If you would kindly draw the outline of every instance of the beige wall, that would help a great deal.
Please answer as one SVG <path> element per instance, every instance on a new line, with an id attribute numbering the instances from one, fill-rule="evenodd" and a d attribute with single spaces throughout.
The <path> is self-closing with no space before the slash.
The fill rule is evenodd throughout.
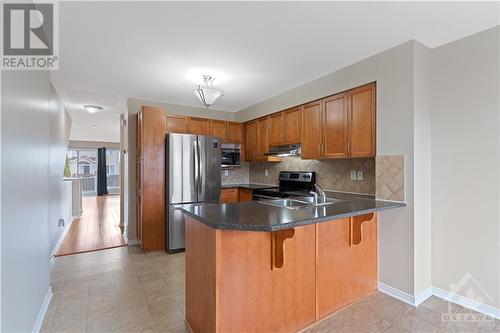
<path id="1" fill-rule="evenodd" d="M 435 287 L 449 290 L 451 285 L 458 282 L 468 273 L 482 286 L 489 296 L 482 295 L 477 286 L 473 286 L 473 291 L 479 292 L 486 304 L 500 307 L 500 242 L 499 147 L 499 116 L 500 28 L 497 27 L 435 49 L 432 54 L 432 263 L 432 282 Z M 467 289 L 458 292 L 464 296 Z"/>
<path id="2" fill-rule="evenodd" d="M 414 71 L 413 62 L 414 42 L 410 41 L 401 45 L 339 70 L 238 112 L 236 116 L 238 120 L 243 121 L 247 120 L 342 91 L 374 81 L 377 81 L 377 154 L 386 155 L 405 155 L 407 165 L 407 174 L 405 190 L 405 196 L 408 205 L 403 208 L 380 213 L 379 232 L 379 281 L 410 294 L 414 294 L 414 230 L 413 221 L 414 217 L 413 196 L 414 189 L 413 130 L 414 125 L 413 84 Z"/>

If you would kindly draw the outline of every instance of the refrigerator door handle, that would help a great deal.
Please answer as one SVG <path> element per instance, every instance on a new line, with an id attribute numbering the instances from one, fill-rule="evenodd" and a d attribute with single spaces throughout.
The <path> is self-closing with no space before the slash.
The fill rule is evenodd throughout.
<path id="1" fill-rule="evenodd" d="M 197 195 L 198 197 L 199 189 L 199 163 L 198 144 L 198 140 L 194 140 L 196 141 L 193 141 L 193 147 L 194 171 L 194 180 L 195 182 L 194 187 Z"/>
<path id="2" fill-rule="evenodd" d="M 197 187 L 198 200 L 200 200 L 200 197 L 202 193 L 202 186 L 204 182 L 204 179 L 202 178 L 203 173 L 201 169 L 203 166 L 201 162 L 201 158 L 200 151 L 201 150 L 199 136 L 197 142 L 196 140 L 197 147 L 196 151 L 197 153 L 198 173 L 198 184 L 197 182 L 198 189 Z"/>

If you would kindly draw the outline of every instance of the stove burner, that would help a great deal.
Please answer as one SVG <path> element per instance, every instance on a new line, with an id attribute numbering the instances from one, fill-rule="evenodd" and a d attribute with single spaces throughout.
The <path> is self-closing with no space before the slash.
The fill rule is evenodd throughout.
<path id="1" fill-rule="evenodd" d="M 273 188 L 253 190 L 253 193 L 256 197 L 261 196 L 277 198 L 286 198 L 292 196 L 310 196 L 310 191 L 314 190 L 315 178 L 315 172 L 289 171 L 281 171 L 279 175 L 279 188 Z"/>

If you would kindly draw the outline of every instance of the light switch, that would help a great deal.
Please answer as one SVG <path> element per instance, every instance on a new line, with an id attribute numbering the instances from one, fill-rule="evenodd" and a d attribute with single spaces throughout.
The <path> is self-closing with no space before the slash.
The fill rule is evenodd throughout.
<path id="1" fill-rule="evenodd" d="M 357 178 L 357 172 L 354 170 L 352 170 L 350 174 L 351 178 L 351 180 L 355 181 Z"/>
<path id="2" fill-rule="evenodd" d="M 225 169 L 227 170 L 224 170 L 224 176 L 228 176 L 229 174 L 229 170 Z"/>
<path id="3" fill-rule="evenodd" d="M 363 177 L 363 171 L 357 171 L 357 180 L 361 180 L 365 179 Z"/>
<path id="4" fill-rule="evenodd" d="M 266 168 L 264 174 L 265 172 L 265 176 L 269 176 L 269 170 L 267 169 Z"/>

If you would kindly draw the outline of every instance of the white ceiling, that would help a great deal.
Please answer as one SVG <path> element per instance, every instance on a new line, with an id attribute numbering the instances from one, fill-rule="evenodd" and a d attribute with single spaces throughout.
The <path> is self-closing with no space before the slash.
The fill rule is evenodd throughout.
<path id="1" fill-rule="evenodd" d="M 127 97 L 202 107 L 192 92 L 204 73 L 217 77 L 215 83 L 226 93 L 213 108 L 228 111 L 237 111 L 350 64 L 412 39 L 416 39 L 433 48 L 499 24 L 499 3 L 455 2 L 323 2 L 310 3 L 292 2 L 194 2 L 61 2 L 59 10 L 60 32 L 60 69 L 53 73 L 53 81 L 70 113 L 90 122 L 106 113 L 123 113 Z M 76 112 L 82 104 L 102 104 L 105 108 L 100 115 L 89 115 Z"/>

